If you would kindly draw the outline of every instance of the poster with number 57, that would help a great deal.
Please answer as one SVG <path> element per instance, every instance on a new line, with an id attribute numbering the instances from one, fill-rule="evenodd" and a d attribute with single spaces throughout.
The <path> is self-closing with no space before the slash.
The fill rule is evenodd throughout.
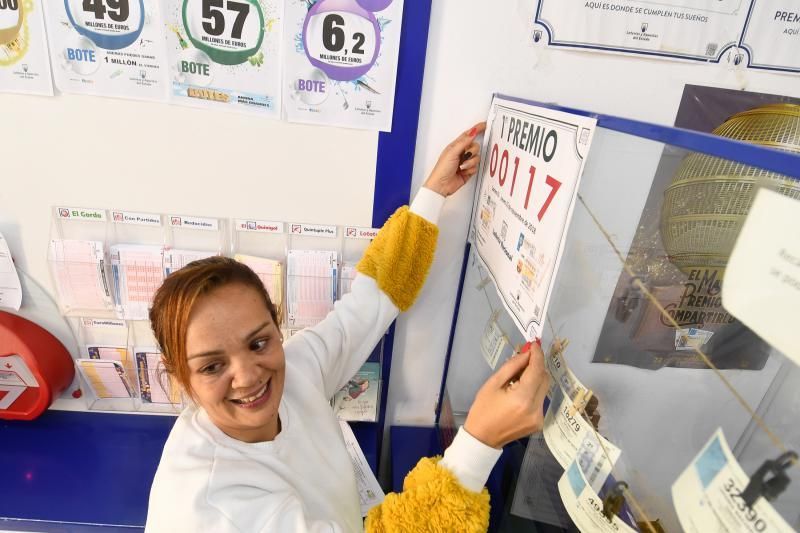
<path id="1" fill-rule="evenodd" d="M 391 131 L 403 7 L 403 0 L 286 0 L 285 61 L 284 91 L 287 117 L 289 121 L 384 131 Z"/>
<path id="2" fill-rule="evenodd" d="M 564 247 L 581 177 L 596 125 L 595 119 L 534 106 L 496 96 L 492 103 L 488 119 L 471 225 L 470 238 L 496 287 L 503 303 L 519 329 L 528 340 L 540 337 L 555 277 Z"/>
<path id="3" fill-rule="evenodd" d="M 164 0 L 171 89 L 171 101 L 185 105 L 245 112 L 276 118 L 280 116 L 281 35 L 283 4 L 282 0 Z"/>

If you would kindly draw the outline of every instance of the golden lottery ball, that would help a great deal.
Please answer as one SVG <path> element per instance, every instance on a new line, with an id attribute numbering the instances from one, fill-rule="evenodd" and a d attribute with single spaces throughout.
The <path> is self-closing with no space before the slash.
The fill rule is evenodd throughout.
<path id="1" fill-rule="evenodd" d="M 756 190 L 756 183 L 769 184 L 782 194 L 800 200 L 800 183 L 782 175 L 729 160 L 698 153 L 691 153 L 685 157 L 664 194 L 661 212 L 661 234 L 664 248 L 671 262 L 686 274 L 695 269 L 713 269 L 723 273 L 734 244 L 750 208 Z M 711 133 L 721 136 L 800 154 L 800 106 L 792 104 L 770 104 L 739 113 L 729 118 Z"/>

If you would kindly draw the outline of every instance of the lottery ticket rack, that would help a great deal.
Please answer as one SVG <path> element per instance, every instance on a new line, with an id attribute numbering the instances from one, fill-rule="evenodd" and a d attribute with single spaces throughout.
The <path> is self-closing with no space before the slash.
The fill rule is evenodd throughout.
<path id="1" fill-rule="evenodd" d="M 543 432 L 509 444 L 488 483 L 492 500 L 491 531 L 537 530 L 541 527 L 585 531 L 709 531 L 708 508 L 725 516 L 731 531 L 800 530 L 800 470 L 794 452 L 800 451 L 800 398 L 796 393 L 800 369 L 790 357 L 742 325 L 733 333 L 734 318 L 725 317 L 725 328 L 706 327 L 705 336 L 670 319 L 689 322 L 698 315 L 678 314 L 673 307 L 662 309 L 657 269 L 674 269 L 675 256 L 662 252 L 662 240 L 637 241 L 634 234 L 650 221 L 663 232 L 677 217 L 679 224 L 692 222 L 685 212 L 650 208 L 647 197 L 664 198 L 662 192 L 651 193 L 651 183 L 699 160 L 716 169 L 699 181 L 715 185 L 737 174 L 746 178 L 740 197 L 748 206 L 762 188 L 776 191 L 797 201 L 800 197 L 800 157 L 796 150 L 772 150 L 703 133 L 649 124 L 545 104 L 535 105 L 598 119 L 594 140 L 586 164 L 541 339 L 550 381 Z M 392 427 L 393 445 L 417 443 L 418 451 L 401 453 L 393 462 L 395 489 L 416 456 L 440 453 L 449 444 L 483 382 L 526 341 L 501 300 L 489 272 L 470 242 L 466 243 L 462 272 L 437 415 L 436 435 L 426 428 Z M 708 188 L 716 196 L 714 220 L 706 222 L 711 229 L 736 218 L 723 213 L 734 187 L 724 190 Z M 674 347 L 660 352 L 646 342 L 655 323 L 673 333 Z M 756 304 L 764 279 L 753 278 L 740 290 Z M 709 307 L 705 320 L 711 324 L 721 302 L 696 298 L 692 303 Z M 715 254 L 699 230 L 694 239 L 695 252 Z M 702 275 L 690 270 L 682 291 L 702 285 Z M 686 308 L 689 297 L 700 295 L 680 292 Z M 644 256 L 656 258 L 647 267 L 640 259 Z M 492 164 L 485 145 L 484 164 Z M 795 319 L 780 317 L 788 328 Z M 704 198 L 700 188 L 693 198 Z"/>
<path id="2" fill-rule="evenodd" d="M 165 373 L 147 315 L 155 291 L 169 274 L 195 260 L 224 254 L 250 266 L 262 281 L 278 311 L 279 325 L 286 338 L 321 321 L 333 309 L 335 301 L 350 291 L 358 263 L 378 229 L 246 219 L 229 219 L 166 214 L 140 213 L 113 209 L 54 207 L 48 259 L 60 311 L 72 326 L 78 345 L 76 364 L 81 385 L 73 389 L 73 396 L 90 410 L 178 414 L 185 403 L 178 386 Z M 376 376 L 367 384 L 380 391 L 383 350 L 383 339 L 367 361 Z M 372 411 L 358 419 L 363 422 L 378 422 L 380 401 L 374 398 Z"/>

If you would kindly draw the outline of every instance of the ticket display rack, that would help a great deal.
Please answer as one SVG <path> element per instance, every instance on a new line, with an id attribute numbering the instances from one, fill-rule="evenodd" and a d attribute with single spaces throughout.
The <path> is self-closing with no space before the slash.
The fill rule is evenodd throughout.
<path id="1" fill-rule="evenodd" d="M 129 325 L 125 320 L 82 317 L 78 319 L 78 336 L 80 353 L 76 363 L 82 383 L 81 390 L 90 409 L 114 411 L 135 411 L 137 407 L 136 400 L 136 370 Z M 110 391 L 99 373 L 110 373 L 116 374 L 112 381 L 120 387 L 118 391 Z"/>
<path id="2" fill-rule="evenodd" d="M 111 236 L 111 228 L 107 221 L 107 211 L 101 210 L 59 206 L 53 208 L 51 228 L 52 239 L 48 244 L 48 261 L 51 275 L 58 292 L 58 302 L 61 313 L 67 316 L 114 316 L 114 303 L 112 297 L 112 289 L 108 283 L 110 266 L 105 255 L 106 248 Z M 72 284 L 81 284 L 72 291 Z"/>
<path id="3" fill-rule="evenodd" d="M 338 299 L 339 261 L 341 250 L 341 235 L 339 227 L 330 225 L 289 222 L 288 246 L 286 260 L 286 317 L 287 327 L 290 331 L 314 325 L 321 321 L 333 308 L 334 303 Z"/>
<path id="4" fill-rule="evenodd" d="M 285 287 L 284 278 L 286 262 L 285 261 L 287 246 L 286 224 L 282 222 L 243 218 L 233 220 L 231 225 L 232 243 L 231 254 L 235 259 L 248 265 L 261 279 L 278 311 L 279 328 L 285 329 Z"/>
<path id="5" fill-rule="evenodd" d="M 177 414 L 185 403 L 176 385 L 165 373 L 148 317 L 153 295 L 166 277 L 192 261 L 218 255 L 228 255 L 248 265 L 259 276 L 278 309 L 279 325 L 287 337 L 322 320 L 333 308 L 335 302 L 351 290 L 357 264 L 379 229 L 358 227 L 257 220 L 239 218 L 231 219 L 86 208 L 56 213 L 51 251 L 53 255 L 52 270 L 63 314 L 71 321 L 81 348 L 75 362 L 81 381 L 81 395 L 89 410 Z M 352 422 L 377 423 L 381 418 L 383 400 L 384 350 L 383 337 L 362 369 L 331 402 L 341 418 Z M 66 257 L 62 249 L 75 250 L 85 256 L 85 263 L 63 265 L 55 257 Z M 95 296 L 95 304 L 78 307 L 71 300 Z M 98 289 L 85 296 L 88 287 Z"/>
<path id="6" fill-rule="evenodd" d="M 726 485 L 743 517 L 763 520 L 758 525 L 783 523 L 781 532 L 799 528 L 800 479 L 795 453 L 800 447 L 800 433 L 792 422 L 800 413 L 796 391 L 800 369 L 788 355 L 738 321 L 723 308 L 719 285 L 734 274 L 725 270 L 730 251 L 760 190 L 770 190 L 785 198 L 800 200 L 800 156 L 785 148 L 781 151 L 711 135 L 545 105 L 559 110 L 596 118 L 598 125 L 578 193 L 577 202 L 545 321 L 542 345 L 551 379 L 543 432 L 510 444 L 489 485 L 492 492 L 492 532 L 550 527 L 566 530 L 678 531 L 704 512 L 691 503 L 695 489 L 706 507 L 717 505 L 707 487 L 730 475 Z M 526 339 L 516 327 L 473 243 L 467 243 L 437 416 L 439 448 L 443 449 L 463 422 L 480 386 Z M 757 303 L 765 280 L 753 276 L 735 289 Z M 575 500 L 580 508 L 581 490 L 596 493 L 600 511 L 576 515 Z M 701 471 L 713 448 L 717 463 L 714 472 L 695 487 L 692 471 Z M 675 289 L 666 289 L 665 270 L 684 280 L 675 306 L 667 303 Z M 669 331 L 668 349 L 655 349 L 652 331 Z M 680 224 L 690 238 L 685 246 L 673 243 Z M 595 465 L 580 476 L 588 485 L 577 484 L 574 469 Z M 674 202 L 675 190 L 691 186 L 690 195 Z M 770 476 L 781 479 L 781 490 L 769 493 Z M 651 226 L 667 237 L 640 236 Z M 706 326 L 685 325 L 701 316 Z M 586 434 L 582 447 L 572 433 Z M 667 194 L 657 189 L 659 181 L 666 182 Z M 682 260 L 705 266 L 687 268 Z"/>
<path id="7" fill-rule="evenodd" d="M 147 320 L 148 306 L 156 289 L 164 279 L 166 270 L 165 253 L 167 236 L 162 214 L 135 213 L 118 210 L 111 210 L 111 223 L 113 227 L 113 238 L 108 250 L 111 267 L 111 280 L 116 308 L 117 316 L 126 320 Z"/>
<path id="8" fill-rule="evenodd" d="M 227 219 L 134 212 L 117 209 L 75 208 L 55 207 L 50 250 L 50 264 L 60 310 L 67 317 L 80 344 L 75 363 L 81 388 L 72 392 L 72 397 L 84 402 L 89 410 L 106 411 L 177 414 L 184 403 L 179 391 L 164 372 L 156 342 L 151 331 L 148 314 L 153 295 L 167 275 L 191 261 L 227 252 L 230 248 Z"/>

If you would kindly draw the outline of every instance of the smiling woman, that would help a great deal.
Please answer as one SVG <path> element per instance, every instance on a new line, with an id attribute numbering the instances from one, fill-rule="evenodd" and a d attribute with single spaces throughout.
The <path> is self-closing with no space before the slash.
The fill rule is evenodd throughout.
<path id="1" fill-rule="evenodd" d="M 355 477 L 338 423 L 328 401 L 357 372 L 394 318 L 412 305 L 423 285 L 433 257 L 438 231 L 436 225 L 445 197 L 457 191 L 476 172 L 480 156 L 461 158 L 464 153 L 479 154 L 475 138 L 485 128 L 481 123 L 450 143 L 411 206 L 400 208 L 383 227 L 365 253 L 350 291 L 321 323 L 295 334 L 284 345 L 278 325 L 276 310 L 258 277 L 246 266 L 228 258 L 216 257 L 193 262 L 169 276 L 156 294 L 150 317 L 167 369 L 194 402 L 180 414 L 165 445 L 151 491 L 146 530 L 152 532 L 204 531 L 223 532 L 347 532 L 364 530 Z M 404 493 L 391 494 L 367 516 L 366 529 L 371 532 L 485 531 L 488 525 L 489 497 L 483 486 L 504 444 L 540 427 L 546 379 L 540 351 L 537 356 L 513 357 L 481 390 L 465 425 L 442 459 L 425 459 L 407 476 Z"/>
<path id="2" fill-rule="evenodd" d="M 164 349 L 164 362 L 168 372 L 172 373 L 194 401 L 203 406 L 210 419 L 228 435 L 244 442 L 269 441 L 278 434 L 277 411 L 283 389 L 285 365 L 281 334 L 278 326 L 276 309 L 259 278 L 246 266 L 230 258 L 213 257 L 193 263 L 182 271 L 180 276 L 170 276 L 156 296 L 151 313 L 151 320 L 157 338 Z"/>

